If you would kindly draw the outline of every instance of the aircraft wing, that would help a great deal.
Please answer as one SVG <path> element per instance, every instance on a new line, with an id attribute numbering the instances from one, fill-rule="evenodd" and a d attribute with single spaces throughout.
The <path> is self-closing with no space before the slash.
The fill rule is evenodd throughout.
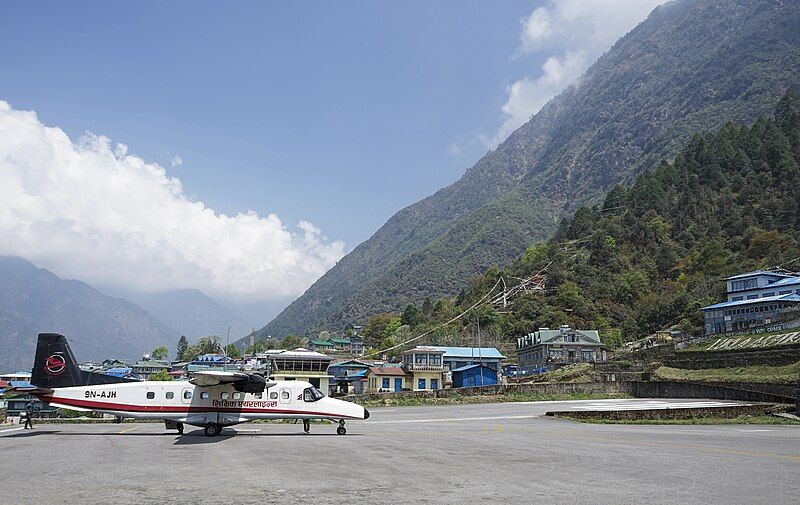
<path id="1" fill-rule="evenodd" d="M 193 373 L 193 378 L 188 381 L 191 383 L 198 386 L 207 387 L 231 383 L 248 379 L 250 375 L 245 373 L 221 371 L 199 371 Z"/>
<path id="2" fill-rule="evenodd" d="M 267 382 L 263 376 L 249 373 L 218 371 L 200 371 L 194 372 L 193 377 L 189 382 L 197 386 L 206 387 L 210 387 L 225 384 L 232 384 L 237 391 L 248 393 L 260 393 L 276 384 L 273 382 Z"/>
<path id="3" fill-rule="evenodd" d="M 16 385 L 12 382 L 10 386 L 4 390 L 6 394 L 19 394 L 42 395 L 47 395 L 52 393 L 54 389 L 36 387 L 28 383 L 24 383 Z"/>

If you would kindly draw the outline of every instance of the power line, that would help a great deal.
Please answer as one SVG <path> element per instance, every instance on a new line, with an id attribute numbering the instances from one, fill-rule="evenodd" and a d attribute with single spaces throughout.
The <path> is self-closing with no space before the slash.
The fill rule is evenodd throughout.
<path id="1" fill-rule="evenodd" d="M 366 354 L 365 357 L 382 354 L 386 352 L 411 343 L 420 339 L 430 334 L 435 331 L 444 327 L 458 320 L 475 308 L 487 299 L 502 281 L 504 282 L 502 277 L 500 277 L 495 284 L 484 296 L 463 312 L 447 321 L 417 336 L 393 346 Z"/>

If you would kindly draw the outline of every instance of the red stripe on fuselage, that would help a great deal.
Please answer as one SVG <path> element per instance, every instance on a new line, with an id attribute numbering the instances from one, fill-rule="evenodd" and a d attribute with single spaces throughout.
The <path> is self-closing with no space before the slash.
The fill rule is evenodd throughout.
<path id="1" fill-rule="evenodd" d="M 46 403 L 53 402 L 61 404 L 97 410 L 138 413 L 153 413 L 174 414 L 196 412 L 217 412 L 263 414 L 280 414 L 311 415 L 328 418 L 345 418 L 360 419 L 359 417 L 321 412 L 281 409 L 232 408 L 179 406 L 157 406 L 137 405 L 90 401 L 78 399 L 49 396 L 40 396 L 41 400 Z"/>

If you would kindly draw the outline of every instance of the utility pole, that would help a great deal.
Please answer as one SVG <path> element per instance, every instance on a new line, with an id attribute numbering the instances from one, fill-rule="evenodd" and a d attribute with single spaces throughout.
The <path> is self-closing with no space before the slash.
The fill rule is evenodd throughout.
<path id="1" fill-rule="evenodd" d="M 482 373 L 482 352 L 481 347 L 480 324 L 479 315 L 477 321 L 478 346 L 479 362 L 479 368 L 480 386 L 483 386 Z"/>

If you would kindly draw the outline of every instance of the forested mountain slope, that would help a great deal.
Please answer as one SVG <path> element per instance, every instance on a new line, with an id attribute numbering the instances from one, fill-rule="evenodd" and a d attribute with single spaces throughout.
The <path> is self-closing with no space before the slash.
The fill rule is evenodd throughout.
<path id="1" fill-rule="evenodd" d="M 37 334 L 41 332 L 53 332 L 62 333 L 72 340 L 71 347 L 79 360 L 98 360 L 110 357 L 135 360 L 160 345 L 174 346 L 179 336 L 138 306 L 125 300 L 110 297 L 79 281 L 61 279 L 45 269 L 41 269 L 20 258 L 0 257 L 0 367 L 0 371 L 30 370 L 33 363 Z"/>
<path id="2" fill-rule="evenodd" d="M 356 248 L 259 333 L 260 337 L 299 333 L 327 325 L 333 330 L 348 323 L 359 323 L 372 313 L 402 308 L 406 303 L 455 292 L 466 277 L 514 259 L 532 243 L 549 238 L 559 217 L 570 213 L 581 204 L 595 202 L 614 184 L 630 180 L 662 159 L 672 157 L 692 134 L 718 128 L 729 121 L 748 123 L 767 113 L 787 88 L 800 85 L 800 0 L 678 0 L 660 7 L 598 60 L 576 85 L 554 99 L 494 151 L 487 154 L 456 183 L 397 213 L 368 240 Z"/>
<path id="3" fill-rule="evenodd" d="M 406 307 L 396 324 L 380 325 L 394 316 L 383 314 L 371 318 L 364 331 L 368 346 L 387 347 L 448 320 L 476 302 L 503 276 L 511 285 L 546 268 L 545 290 L 515 296 L 506 312 L 485 305 L 474 314 L 433 333 L 423 344 L 451 344 L 468 340 L 477 316 L 485 338 L 499 344 L 539 328 L 568 324 L 579 328 L 600 330 L 601 338 L 610 346 L 674 326 L 699 335 L 704 327 L 700 308 L 724 299 L 725 277 L 748 271 L 778 267 L 800 271 L 800 94 L 791 90 L 777 105 L 774 119 L 760 118 L 749 127 L 730 123 L 718 131 L 693 137 L 671 163 L 661 163 L 656 170 L 641 174 L 631 186 L 615 185 L 600 205 L 579 207 L 572 218 L 564 220 L 550 241 L 530 247 L 523 255 L 501 269 L 496 266 L 472 280 L 458 296 Z M 402 328 L 401 323 L 411 326 L 403 330 L 389 331 L 385 328 Z"/>

